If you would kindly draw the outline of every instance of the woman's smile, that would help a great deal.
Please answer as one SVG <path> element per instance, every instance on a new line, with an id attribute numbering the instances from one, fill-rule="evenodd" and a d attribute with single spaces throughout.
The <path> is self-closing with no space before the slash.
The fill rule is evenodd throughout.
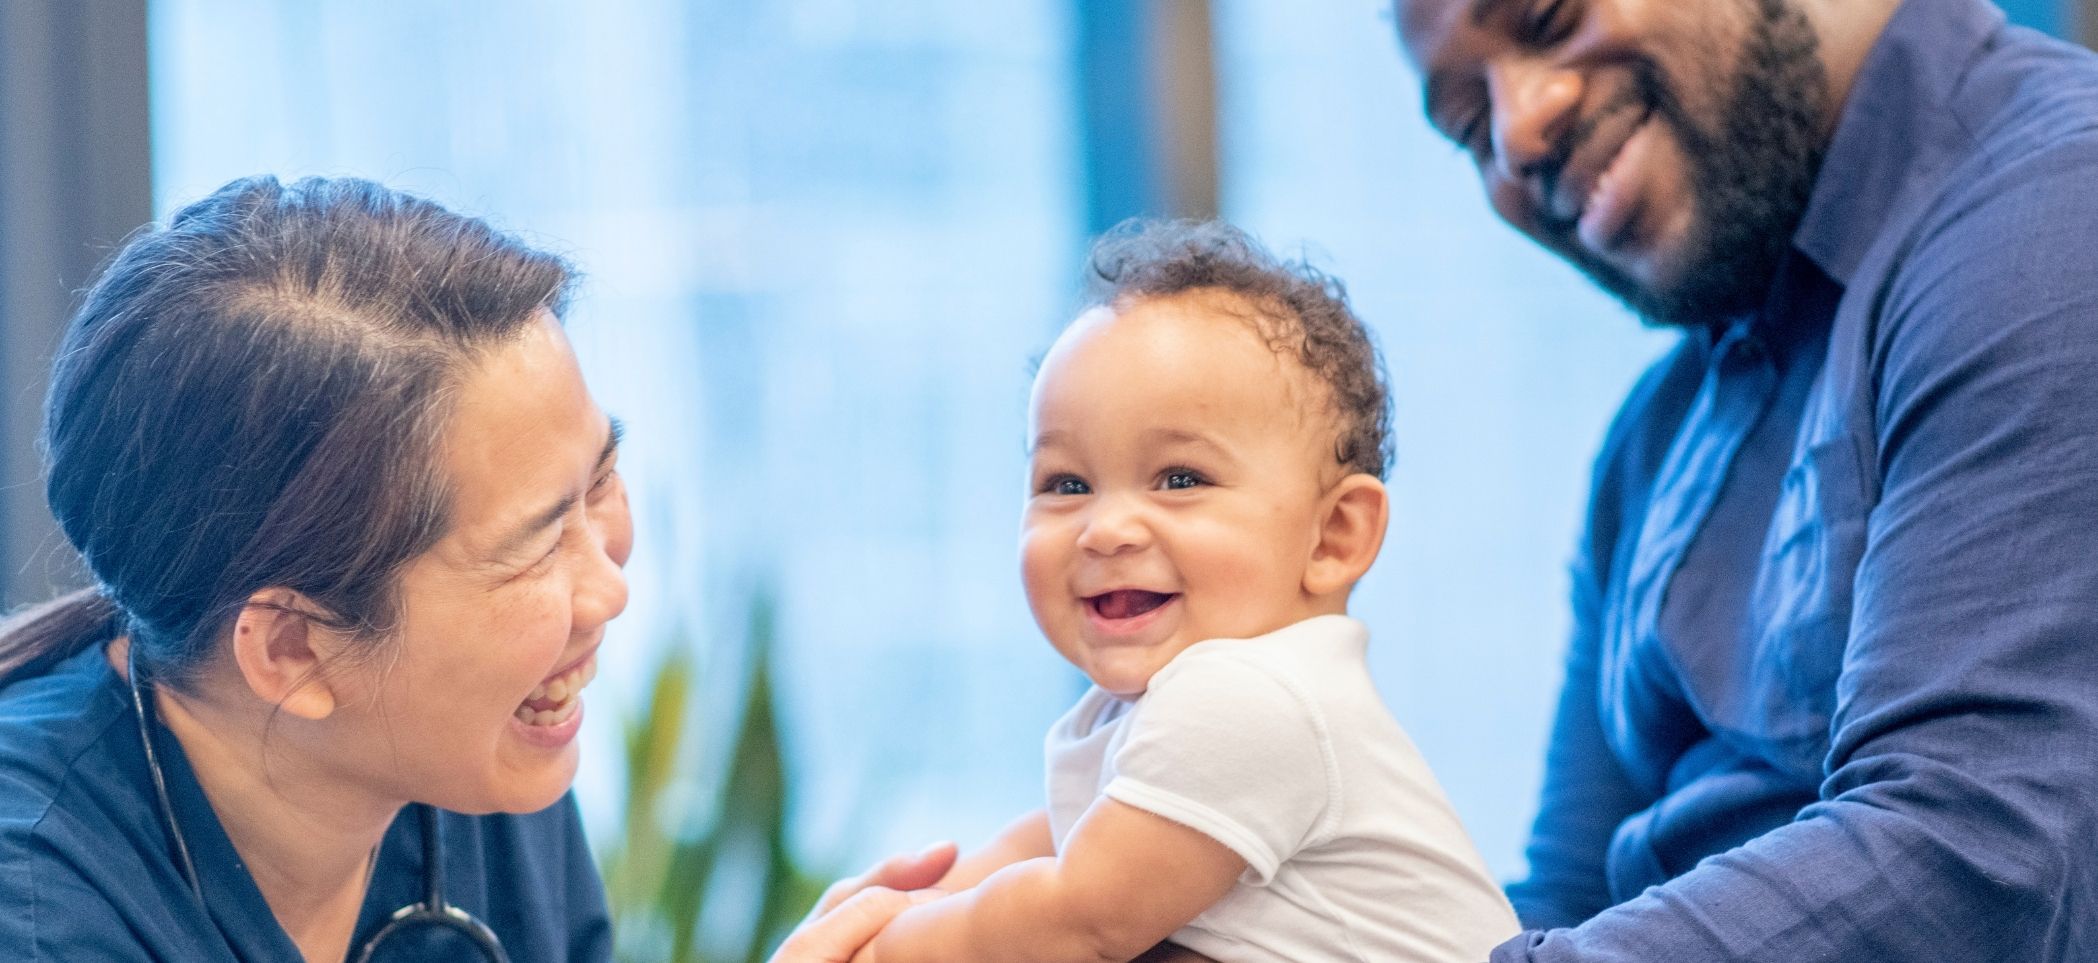
<path id="1" fill-rule="evenodd" d="M 596 650 L 594 647 L 586 656 L 542 682 L 518 708 L 515 714 L 517 720 L 529 726 L 541 727 L 557 725 L 566 721 L 580 709 L 581 691 L 597 674 Z"/>

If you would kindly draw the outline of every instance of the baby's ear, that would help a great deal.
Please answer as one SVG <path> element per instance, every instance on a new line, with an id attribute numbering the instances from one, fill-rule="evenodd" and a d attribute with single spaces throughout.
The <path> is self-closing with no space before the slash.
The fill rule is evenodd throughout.
<path id="1" fill-rule="evenodd" d="M 1367 572 L 1380 551 L 1389 520 L 1388 494 L 1382 482 L 1370 474 L 1354 473 L 1340 480 L 1322 499 L 1318 535 L 1304 579 L 1304 590 L 1313 597 L 1344 594 Z"/>
<path id="2" fill-rule="evenodd" d="M 324 719 L 336 709 L 337 698 L 319 670 L 342 647 L 339 635 L 305 614 L 317 609 L 303 594 L 286 588 L 266 588 L 252 595 L 233 622 L 231 649 L 235 663 L 244 682 L 256 697 L 294 716 L 312 720 Z"/>

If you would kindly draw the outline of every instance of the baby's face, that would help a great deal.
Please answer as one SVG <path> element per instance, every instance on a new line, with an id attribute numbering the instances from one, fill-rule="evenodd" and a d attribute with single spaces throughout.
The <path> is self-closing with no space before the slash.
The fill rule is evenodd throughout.
<path id="1" fill-rule="evenodd" d="M 1276 353 L 1246 317 L 1250 310 L 1230 294 L 1192 293 L 1090 311 L 1071 325 L 1044 359 L 1030 404 L 1031 483 L 1021 542 L 1023 578 L 1033 614 L 1054 647 L 1105 690 L 1129 698 L 1144 692 L 1152 675 L 1186 647 L 1203 640 L 1261 635 L 1321 612 L 1303 582 L 1318 537 L 1323 494 L 1342 474 L 1332 454 L 1333 435 L 1321 385 L 1291 356 Z"/>

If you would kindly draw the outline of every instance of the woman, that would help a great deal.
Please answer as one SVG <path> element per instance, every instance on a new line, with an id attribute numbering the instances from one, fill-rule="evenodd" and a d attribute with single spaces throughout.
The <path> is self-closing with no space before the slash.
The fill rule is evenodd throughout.
<path id="1" fill-rule="evenodd" d="M 593 402 L 557 320 L 571 279 L 566 265 L 480 223 L 363 181 L 236 181 L 128 244 L 92 289 L 60 348 L 44 416 L 51 508 L 98 583 L 0 626 L 0 941 L 4 960 L 443 959 L 594 960 L 611 955 L 606 907 L 570 797 L 582 703 L 606 622 L 623 609 L 631 524 L 616 464 L 619 429 Z M 899 892 L 937 879 L 953 853 L 944 847 L 844 883 L 776 958 L 781 963 L 841 962 L 910 899 Z"/>

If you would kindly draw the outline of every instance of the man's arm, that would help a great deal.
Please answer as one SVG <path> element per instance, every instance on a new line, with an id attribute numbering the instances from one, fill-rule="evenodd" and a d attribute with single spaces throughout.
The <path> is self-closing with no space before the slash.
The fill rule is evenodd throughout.
<path id="1" fill-rule="evenodd" d="M 1524 927 L 1547 928 L 1577 925 L 1611 905 L 1606 866 L 1608 847 L 1619 824 L 1652 801 L 1633 785 L 1605 740 L 1598 705 L 1600 631 L 1598 594 L 1590 558 L 1591 543 L 1573 569 L 1574 632 L 1546 759 L 1541 803 L 1526 849 L 1529 877 L 1508 887 L 1508 895 Z"/>
<path id="2" fill-rule="evenodd" d="M 943 963 L 962 959 L 980 963 L 1067 963 L 1078 959 L 1123 963 L 1147 952 L 1229 892 L 1247 866 L 1244 859 L 1206 835 L 1135 807 L 1102 797 L 1086 812 L 1058 857 L 1029 859 L 997 871 L 975 888 L 908 910 L 892 922 L 854 963 Z"/>
<path id="3" fill-rule="evenodd" d="M 2098 806 L 2098 542 L 2098 246 L 2090 242 L 2098 204 L 2089 186 L 2098 148 L 2085 144 L 2076 165 L 2012 165 L 1950 210 L 1959 221 L 1918 247 L 1888 299 L 1874 342 L 1876 456 L 1861 466 L 1879 490 L 1866 525 L 1822 798 L 1790 822 L 1574 929 L 1530 933 L 1496 950 L 1495 963 L 1561 963 L 1677 959 L 1808 963 L 1866 961 L 2068 960 L 2093 939 L 2088 902 L 2098 885 Z"/>
<path id="4" fill-rule="evenodd" d="M 1577 925 L 1613 904 L 1607 876 L 1607 855 L 1616 830 L 1630 816 L 1655 802 L 1656 795 L 1635 785 L 1605 738 L 1597 694 L 1601 680 L 1602 582 L 1629 511 L 1644 512 L 1625 503 L 1629 477 L 1652 472 L 1691 402 L 1703 372 L 1702 356 L 1681 344 L 1644 373 L 1614 418 L 1604 440 L 1589 482 L 1590 497 L 1583 529 L 1569 573 L 1572 626 L 1565 671 L 1546 755 L 1540 805 L 1526 848 L 1529 877 L 1508 887 L 1508 896 L 1525 927 L 1544 929 Z"/>

